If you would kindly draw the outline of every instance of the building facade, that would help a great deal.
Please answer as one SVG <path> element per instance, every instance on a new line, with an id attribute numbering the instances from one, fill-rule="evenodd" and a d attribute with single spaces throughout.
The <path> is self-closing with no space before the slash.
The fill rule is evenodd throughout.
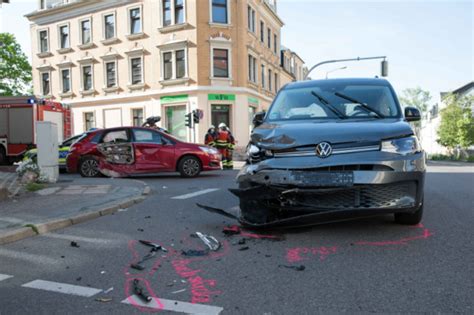
<path id="1" fill-rule="evenodd" d="M 202 142 L 208 127 L 224 122 L 231 128 L 239 146 L 246 146 L 252 126 L 252 118 L 255 112 L 267 109 L 282 83 L 281 52 L 280 38 L 283 21 L 277 16 L 276 1 L 263 0 L 135 0 L 95 1 L 61 0 L 39 0 L 39 9 L 26 16 L 31 22 L 31 35 L 33 51 L 33 80 L 35 95 L 53 99 L 70 105 L 73 113 L 73 126 L 75 135 L 93 128 L 106 128 L 129 125 L 141 125 L 147 116 L 162 116 L 160 124 L 178 138 L 187 141 Z M 202 118 L 193 131 L 185 126 L 185 114 L 198 109 L 202 111 Z"/>

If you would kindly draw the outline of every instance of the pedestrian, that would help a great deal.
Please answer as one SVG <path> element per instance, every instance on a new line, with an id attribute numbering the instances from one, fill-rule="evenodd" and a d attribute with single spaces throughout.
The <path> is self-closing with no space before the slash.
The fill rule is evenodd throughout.
<path id="1" fill-rule="evenodd" d="M 211 125 L 206 134 L 204 143 L 209 146 L 214 147 L 216 146 L 216 142 L 217 134 L 216 129 L 214 125 Z"/>
<path id="2" fill-rule="evenodd" d="M 216 141 L 216 147 L 222 155 L 222 162 L 224 170 L 233 169 L 233 165 L 231 152 L 234 148 L 235 142 L 225 123 L 220 123 Z"/>

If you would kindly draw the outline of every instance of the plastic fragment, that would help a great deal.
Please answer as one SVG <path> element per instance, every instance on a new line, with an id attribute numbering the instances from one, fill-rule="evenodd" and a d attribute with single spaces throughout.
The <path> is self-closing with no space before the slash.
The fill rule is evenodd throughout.
<path id="1" fill-rule="evenodd" d="M 135 294 L 144 301 L 148 303 L 149 302 L 152 300 L 152 297 L 148 295 L 144 289 L 140 284 L 139 280 L 138 279 L 134 279 L 133 282 L 133 289 Z"/>
<path id="2" fill-rule="evenodd" d="M 201 239 L 208 248 L 212 251 L 218 251 L 221 246 L 220 242 L 214 237 L 212 236 L 203 234 L 199 232 L 194 233 Z"/>

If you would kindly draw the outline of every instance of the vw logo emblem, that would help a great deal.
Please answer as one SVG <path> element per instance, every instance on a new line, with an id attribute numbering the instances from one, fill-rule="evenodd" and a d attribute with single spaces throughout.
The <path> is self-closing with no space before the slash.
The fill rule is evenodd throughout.
<path id="1" fill-rule="evenodd" d="M 332 153 L 332 146 L 327 142 L 320 142 L 316 147 L 316 155 L 321 158 L 325 158 L 329 157 Z"/>

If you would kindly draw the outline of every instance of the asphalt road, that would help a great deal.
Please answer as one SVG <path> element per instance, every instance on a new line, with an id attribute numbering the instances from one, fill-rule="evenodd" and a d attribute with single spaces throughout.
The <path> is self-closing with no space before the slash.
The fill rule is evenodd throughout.
<path id="1" fill-rule="evenodd" d="M 237 200 L 226 189 L 234 186 L 235 171 L 207 174 L 197 179 L 188 180 L 173 176 L 142 178 L 152 189 L 152 194 L 146 201 L 122 212 L 68 228 L 59 232 L 28 239 L 0 247 L 0 314 L 98 314 L 102 313 L 129 314 L 153 311 L 132 296 L 132 279 L 139 278 L 150 294 L 158 298 L 148 305 L 166 309 L 165 314 L 175 314 L 179 310 L 191 313 L 220 314 L 309 314 L 335 312 L 365 313 L 474 312 L 473 226 L 474 222 L 474 168 L 463 166 L 430 166 L 425 191 L 425 215 L 421 226 L 410 227 L 393 224 L 391 215 L 289 231 L 266 231 L 268 235 L 278 239 L 256 238 L 262 235 L 244 235 L 224 236 L 221 230 L 233 221 L 205 212 L 195 206 L 196 202 L 227 209 L 237 206 Z M 224 244 L 222 249 L 208 256 L 183 257 L 180 250 L 204 249 L 201 241 L 189 235 L 197 231 L 214 236 Z M 139 239 L 152 240 L 168 249 L 143 263 L 145 271 L 137 271 L 130 268 L 130 263 L 147 254 L 149 248 L 137 243 Z M 283 266 L 305 266 L 301 272 Z M 80 247 L 70 247 L 70 241 L 76 241 Z M 245 237 L 245 244 L 237 244 Z"/>

